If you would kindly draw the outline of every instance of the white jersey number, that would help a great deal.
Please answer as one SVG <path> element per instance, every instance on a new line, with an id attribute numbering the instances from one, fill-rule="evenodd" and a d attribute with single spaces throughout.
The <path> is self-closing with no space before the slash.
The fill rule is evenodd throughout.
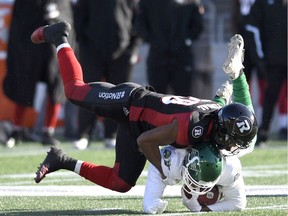
<path id="1" fill-rule="evenodd" d="M 180 104 L 178 105 L 190 106 L 198 103 L 201 101 L 197 98 L 191 97 L 172 96 L 166 96 L 162 98 L 162 102 L 165 104 Z"/>
<path id="2" fill-rule="evenodd" d="M 162 102 L 165 104 L 176 104 L 185 106 L 189 106 L 194 105 L 200 102 L 200 99 L 194 97 L 190 97 L 172 96 L 166 96 L 162 98 Z M 202 104 L 197 106 L 197 108 L 202 110 L 217 109 L 221 106 L 217 104 L 208 103 L 206 104 Z M 211 102 L 211 100 L 207 100 L 201 99 L 202 102 Z"/>

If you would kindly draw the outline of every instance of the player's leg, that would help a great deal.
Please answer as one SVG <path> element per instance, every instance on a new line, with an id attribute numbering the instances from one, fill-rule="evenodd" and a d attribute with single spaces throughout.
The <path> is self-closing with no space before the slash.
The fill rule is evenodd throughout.
<path id="1" fill-rule="evenodd" d="M 117 135 L 117 139 L 115 148 L 116 152 L 116 157 L 114 166 L 110 167 L 83 162 L 79 171 L 79 175 L 96 184 L 109 189 L 120 192 L 126 192 L 130 190 L 135 184 L 144 168 L 146 161 L 145 156 L 138 150 L 138 146 L 135 139 L 131 135 L 129 129 L 129 125 L 125 123 L 120 125 Z"/>
<path id="2" fill-rule="evenodd" d="M 117 121 L 118 119 L 125 120 L 127 119 L 128 114 L 125 110 L 125 107 L 129 112 L 129 107 L 131 92 L 136 88 L 141 86 L 134 83 L 128 83 L 115 86 L 107 82 L 84 83 L 82 69 L 71 47 L 67 42 L 67 37 L 70 27 L 69 23 L 63 22 L 52 25 L 38 28 L 33 32 L 31 37 L 33 42 L 36 43 L 48 42 L 53 43 L 56 47 L 61 76 L 64 84 L 65 96 L 74 103 L 95 113 L 101 116 L 111 118 Z"/>
<path id="3" fill-rule="evenodd" d="M 67 41 L 67 37 L 71 28 L 70 24 L 66 22 L 61 22 L 56 24 L 48 26 L 44 26 L 40 27 L 33 32 L 31 36 L 32 43 L 43 43 L 45 42 L 54 44 L 57 50 L 57 54 L 60 71 L 62 80 L 64 84 L 64 88 L 66 97 L 71 100 L 78 101 L 82 101 L 91 89 L 91 87 L 83 82 L 83 75 L 81 66 L 78 61 L 74 53 L 74 52 L 70 46 Z"/>
<path id="4" fill-rule="evenodd" d="M 285 79 L 282 84 L 280 95 L 278 101 L 278 107 L 279 111 L 278 118 L 279 126 L 278 139 L 283 140 L 287 140 L 287 121 L 288 117 L 287 110 L 287 79 Z"/>
<path id="5" fill-rule="evenodd" d="M 129 124 L 121 124 L 118 132 L 116 148 L 116 158 L 114 167 L 99 165 L 74 159 L 63 153 L 63 151 L 52 146 L 50 151 L 36 172 L 35 182 L 38 183 L 49 173 L 62 169 L 73 171 L 86 179 L 96 184 L 115 191 L 122 192 L 128 192 L 135 184 L 145 166 L 146 160 L 145 156 L 140 152 L 138 150 L 138 146 L 135 140 L 131 135 L 129 131 Z"/>
<path id="6" fill-rule="evenodd" d="M 263 105 L 262 122 L 258 132 L 258 136 L 256 145 L 259 146 L 265 146 L 269 138 L 269 134 L 270 128 L 275 106 L 279 97 L 281 89 L 281 85 L 284 77 L 283 75 L 287 72 L 282 71 L 282 73 L 280 68 L 276 66 L 267 66 L 267 71 L 269 71 L 269 73 L 267 73 L 267 86 L 266 88 L 264 101 Z"/>

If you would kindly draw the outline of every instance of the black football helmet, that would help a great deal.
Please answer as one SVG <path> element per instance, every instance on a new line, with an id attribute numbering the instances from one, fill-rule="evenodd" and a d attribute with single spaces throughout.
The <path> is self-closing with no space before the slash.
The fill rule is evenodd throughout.
<path id="1" fill-rule="evenodd" d="M 219 150 L 225 150 L 233 154 L 233 155 L 238 154 L 240 149 L 244 149 L 248 148 L 252 140 L 258 132 L 258 125 L 255 114 L 246 106 L 242 104 L 238 103 L 232 103 L 221 108 L 217 113 L 214 126 L 214 138 L 217 146 Z"/>

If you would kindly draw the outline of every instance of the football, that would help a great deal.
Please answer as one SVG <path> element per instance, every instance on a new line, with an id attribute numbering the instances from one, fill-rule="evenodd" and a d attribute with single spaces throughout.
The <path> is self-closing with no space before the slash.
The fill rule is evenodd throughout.
<path id="1" fill-rule="evenodd" d="M 198 200 L 199 204 L 202 205 L 210 205 L 215 203 L 220 200 L 222 196 L 221 195 L 220 190 L 219 192 L 219 188 L 216 184 L 210 191 L 203 195 L 199 195 Z"/>
<path id="2" fill-rule="evenodd" d="M 219 189 L 219 186 L 215 185 L 210 191 L 203 195 L 199 195 L 198 199 L 197 199 L 200 205 L 210 205 L 215 203 L 221 199 L 222 198 L 222 194 Z M 184 190 L 184 193 L 187 198 L 190 199 L 192 195 L 188 193 Z M 185 185 L 186 189 L 188 188 Z"/>

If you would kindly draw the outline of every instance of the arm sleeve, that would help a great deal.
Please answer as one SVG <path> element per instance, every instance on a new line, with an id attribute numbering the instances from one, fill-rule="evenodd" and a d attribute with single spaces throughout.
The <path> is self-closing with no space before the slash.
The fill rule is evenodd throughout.
<path id="1" fill-rule="evenodd" d="M 212 211 L 216 211 L 214 212 L 221 211 L 237 211 L 245 209 L 247 203 L 245 189 L 244 181 L 242 176 L 241 176 L 231 185 L 222 187 L 223 198 L 218 202 L 212 205 L 207 205 L 207 207 Z"/>
<path id="2" fill-rule="evenodd" d="M 242 174 L 242 168 L 240 160 L 236 156 L 232 156 L 225 159 L 224 164 L 224 169 L 219 180 L 220 190 L 222 194 L 222 199 L 214 204 L 206 206 L 212 211 L 234 211 L 243 210 L 246 206 L 247 200 L 246 202 L 246 197 L 245 186 Z"/>
<path id="3" fill-rule="evenodd" d="M 238 78 L 232 81 L 233 83 L 233 90 L 234 102 L 237 102 L 245 105 L 251 109 L 253 113 L 255 112 L 253 106 L 248 83 L 246 79 L 246 77 L 244 73 L 242 73 Z M 255 136 L 247 149 L 240 150 L 238 157 L 241 157 L 253 151 L 254 149 L 257 138 L 257 136 Z"/>
<path id="4" fill-rule="evenodd" d="M 163 181 L 159 172 L 156 167 L 150 164 L 148 169 L 148 173 L 146 183 L 144 195 L 143 204 L 144 212 L 150 212 L 151 208 L 162 198 L 166 185 Z M 175 180 L 175 184 L 179 180 L 181 180 L 181 169 L 183 162 L 183 160 L 186 154 L 186 149 L 176 149 L 169 145 L 162 149 L 161 150 L 161 164 L 164 174 L 168 179 Z"/>
<path id="5" fill-rule="evenodd" d="M 234 102 L 237 102 L 243 104 L 247 106 L 254 112 L 254 110 L 250 93 L 249 88 L 249 86 L 247 82 L 246 77 L 244 73 L 242 73 L 238 78 L 232 81 L 233 85 L 233 90 Z"/>
<path id="6" fill-rule="evenodd" d="M 158 170 L 151 164 L 150 164 L 148 169 L 148 173 L 146 182 L 144 194 L 143 203 L 144 212 L 148 212 L 148 209 L 150 209 L 158 199 L 161 199 L 164 192 L 166 186 L 162 181 L 162 179 Z"/>
<path id="7" fill-rule="evenodd" d="M 220 105 L 221 106 L 225 106 L 226 104 L 226 103 L 225 99 L 216 95 L 213 100 L 214 101 Z"/>

